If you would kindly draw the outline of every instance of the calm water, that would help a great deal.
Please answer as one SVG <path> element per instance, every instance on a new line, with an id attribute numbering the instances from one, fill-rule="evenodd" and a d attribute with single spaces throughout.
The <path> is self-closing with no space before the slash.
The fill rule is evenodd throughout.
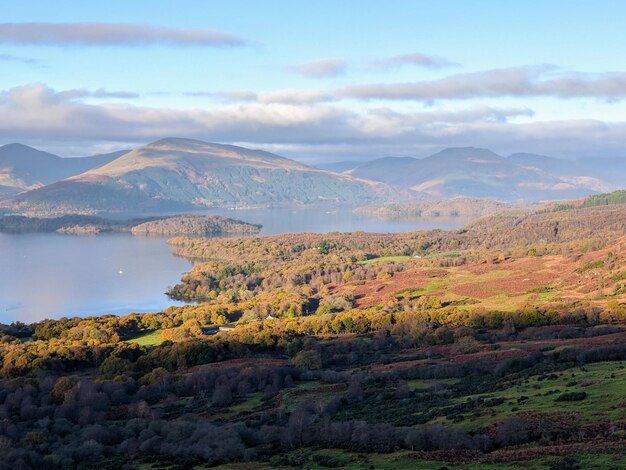
<path id="1" fill-rule="evenodd" d="M 7 323 L 17 320 L 28 322 L 64 316 L 84 316 L 108 313 L 121 314 L 132 312 L 156 311 L 175 304 L 164 295 L 166 289 L 180 280 L 181 275 L 192 267 L 190 262 L 173 256 L 164 238 L 134 237 L 129 234 L 111 234 L 96 236 L 83 236 L 52 234 L 22 234 L 18 235 L 0 234 L 0 322 Z M 210 212 L 264 225 L 263 233 L 350 231 L 395 232 L 433 228 L 456 228 L 464 224 L 464 220 L 406 221 L 385 221 L 357 216 L 347 209 L 331 210 L 316 210 L 266 209 L 242 211 L 216 211 Z"/>

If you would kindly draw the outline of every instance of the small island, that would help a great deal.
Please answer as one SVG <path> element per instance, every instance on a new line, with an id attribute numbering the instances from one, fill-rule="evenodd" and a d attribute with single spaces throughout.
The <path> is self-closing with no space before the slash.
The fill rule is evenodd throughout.
<path id="1" fill-rule="evenodd" d="M 102 233 L 119 232 L 129 232 L 135 235 L 154 236 L 172 236 L 176 235 L 199 236 L 215 236 L 233 234 L 258 234 L 262 226 L 226 217 L 211 215 L 181 215 L 162 217 L 141 218 L 126 220 L 115 220 L 92 216 L 78 215 L 68 215 L 51 218 L 41 218 L 16 215 L 7 215 L 0 218 L 0 233 L 52 233 L 52 232 L 77 235 L 97 235 Z"/>

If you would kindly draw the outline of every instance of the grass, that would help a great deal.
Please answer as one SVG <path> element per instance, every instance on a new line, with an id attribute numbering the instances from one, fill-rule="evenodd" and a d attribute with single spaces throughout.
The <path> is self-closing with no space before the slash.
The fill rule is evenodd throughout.
<path id="1" fill-rule="evenodd" d="M 138 344 L 142 346 L 155 346 L 160 345 L 163 341 L 161 334 L 162 330 L 158 328 L 158 330 L 149 331 L 141 334 L 133 338 L 128 339 L 124 342 L 133 342 Z"/>
<path id="2" fill-rule="evenodd" d="M 405 262 L 413 258 L 409 256 L 389 256 L 387 257 L 381 257 L 360 261 L 357 263 L 363 265 L 384 262 Z"/>
<path id="3" fill-rule="evenodd" d="M 422 288 L 410 288 L 401 290 L 396 292 L 395 295 L 398 297 L 405 297 L 411 299 L 426 295 L 432 294 L 438 291 L 442 286 L 444 279 L 436 278 Z"/>
<path id="4" fill-rule="evenodd" d="M 459 423 L 458 426 L 469 430 L 480 428 L 509 416 L 513 416 L 521 412 L 539 412 L 543 413 L 564 412 L 574 412 L 579 414 L 582 423 L 589 423 L 607 419 L 622 420 L 626 417 L 626 409 L 620 405 L 625 402 L 626 380 L 626 368 L 623 362 L 609 362 L 588 365 L 583 368 L 575 367 L 544 378 L 540 376 L 533 377 L 520 384 L 497 392 L 465 396 L 457 400 L 458 404 L 469 399 L 482 398 L 486 400 L 493 398 L 504 398 L 504 403 L 487 409 L 487 413 L 476 417 L 470 413 L 464 414 L 465 420 Z M 555 401 L 559 395 L 570 392 L 586 392 L 587 398 L 581 401 Z M 447 419 L 440 417 L 435 422 L 450 424 Z M 524 397 L 528 398 L 521 403 L 517 402 Z"/>

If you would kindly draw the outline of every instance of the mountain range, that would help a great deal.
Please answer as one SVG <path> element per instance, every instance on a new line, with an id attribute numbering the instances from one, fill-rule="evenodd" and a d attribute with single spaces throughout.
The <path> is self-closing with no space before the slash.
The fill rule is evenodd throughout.
<path id="1" fill-rule="evenodd" d="M 422 159 L 407 157 L 386 157 L 361 164 L 354 162 L 336 162 L 323 169 L 310 166 L 264 151 L 182 138 L 167 138 L 134 149 L 82 158 L 64 158 L 20 144 L 11 144 L 0 147 L 0 211 L 45 214 L 119 212 L 135 213 L 190 210 L 211 207 L 262 207 L 290 204 L 304 205 L 319 204 L 362 205 L 416 199 L 443 199 L 465 197 L 527 202 L 576 198 L 614 190 L 624 186 L 626 167 L 621 160 L 572 161 L 534 154 L 519 153 L 504 157 L 486 149 L 468 147 L 447 149 Z"/>
<path id="2" fill-rule="evenodd" d="M 399 199 L 408 197 L 408 191 L 391 187 L 383 183 L 371 181 L 314 168 L 267 152 L 229 145 L 209 143 L 189 139 L 167 138 L 125 153 L 106 164 L 35 189 L 4 199 L 0 204 L 6 209 L 18 212 L 60 213 L 141 212 L 177 211 L 211 207 L 246 207 L 288 204 L 308 204 L 325 203 L 354 204 Z"/>
<path id="3" fill-rule="evenodd" d="M 473 197 L 494 199 L 504 201 L 523 201 L 528 202 L 576 198 L 591 194 L 612 191 L 620 186 L 618 181 L 626 181 L 626 164 L 612 169 L 613 175 L 622 174 L 615 178 L 609 178 L 591 162 L 578 162 L 532 154 L 517 153 L 506 158 L 486 149 L 464 147 L 460 148 L 449 148 L 423 159 L 407 157 L 383 158 L 371 161 L 344 172 L 353 176 L 383 182 L 391 185 L 410 189 L 431 198 L 444 199 L 455 197 Z"/>

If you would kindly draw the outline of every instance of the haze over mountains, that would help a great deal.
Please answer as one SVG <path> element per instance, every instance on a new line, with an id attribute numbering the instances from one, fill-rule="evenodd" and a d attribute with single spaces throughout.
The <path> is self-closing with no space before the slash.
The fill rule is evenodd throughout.
<path id="1" fill-rule="evenodd" d="M 84 158 L 63 158 L 19 144 L 0 146 L 0 208 L 6 212 L 33 212 L 49 214 L 71 213 L 180 211 L 211 207 L 259 207 L 290 204 L 306 205 L 317 204 L 362 205 L 414 199 L 441 199 L 467 197 L 526 202 L 575 198 L 619 189 L 626 180 L 626 166 L 607 160 L 605 165 L 584 161 L 571 161 L 539 155 L 519 153 L 504 158 L 487 149 L 473 148 L 449 148 L 423 159 L 407 157 L 378 159 L 360 165 L 352 162 L 332 163 L 333 171 L 316 168 L 264 151 L 187 139 L 167 138 L 135 149 Z"/>

